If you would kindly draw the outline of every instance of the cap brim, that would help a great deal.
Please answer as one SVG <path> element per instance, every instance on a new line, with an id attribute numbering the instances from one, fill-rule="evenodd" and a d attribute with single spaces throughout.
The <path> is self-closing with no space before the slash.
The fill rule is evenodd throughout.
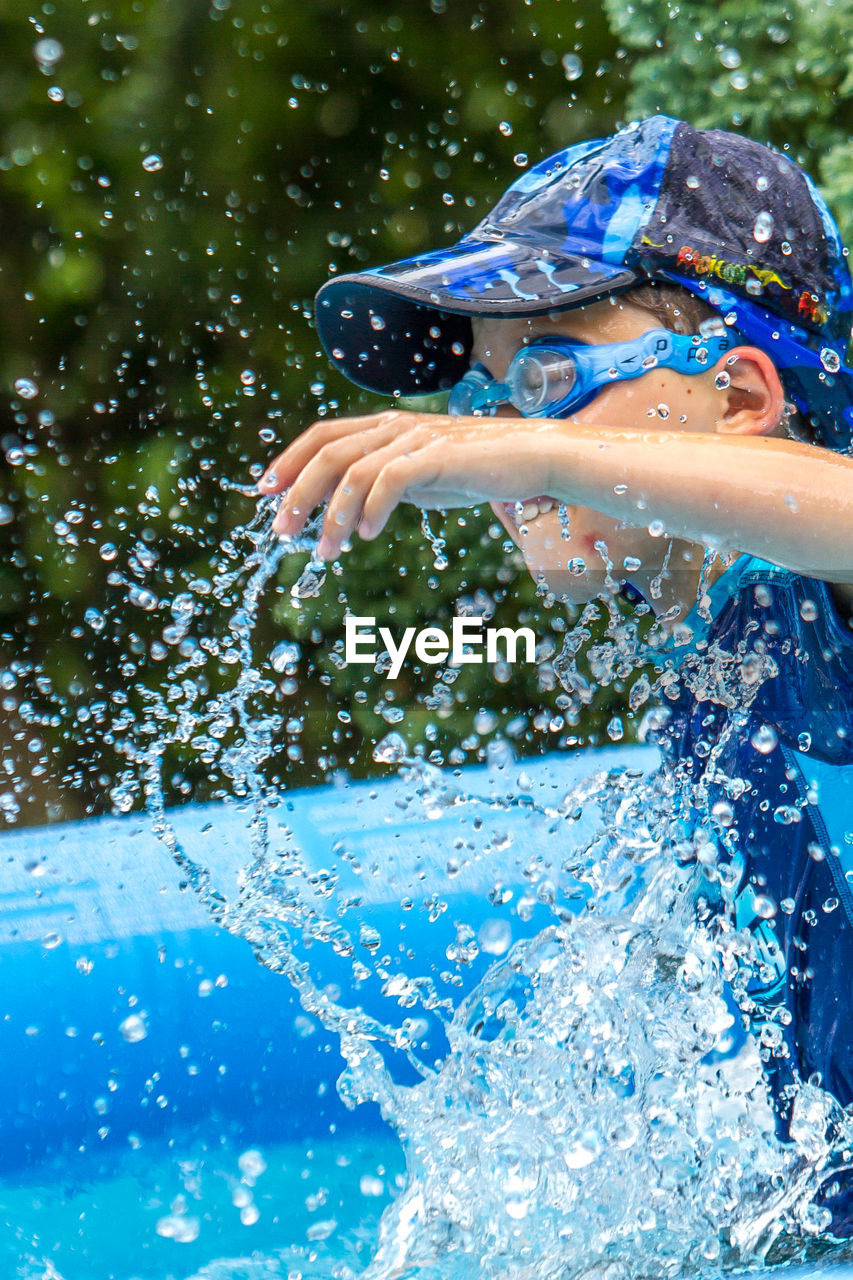
<path id="1" fill-rule="evenodd" d="M 380 394 L 423 394 L 451 387 L 465 372 L 472 342 L 470 316 L 523 316 L 571 308 L 630 287 L 643 278 L 638 272 L 575 252 L 556 254 L 521 242 L 464 240 L 449 248 L 371 270 L 332 279 L 318 291 L 314 305 L 318 336 L 336 368 L 355 384 Z"/>

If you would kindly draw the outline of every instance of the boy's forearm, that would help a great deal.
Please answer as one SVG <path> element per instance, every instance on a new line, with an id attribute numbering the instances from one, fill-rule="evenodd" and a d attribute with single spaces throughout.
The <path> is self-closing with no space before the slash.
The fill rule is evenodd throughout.
<path id="1" fill-rule="evenodd" d="M 587 506 L 640 527 L 659 520 L 671 536 L 756 555 L 798 572 L 836 582 L 853 582 L 853 460 L 822 449 L 781 438 L 695 434 L 572 425 L 555 430 L 549 441 L 553 480 L 549 493 L 562 502 Z"/>

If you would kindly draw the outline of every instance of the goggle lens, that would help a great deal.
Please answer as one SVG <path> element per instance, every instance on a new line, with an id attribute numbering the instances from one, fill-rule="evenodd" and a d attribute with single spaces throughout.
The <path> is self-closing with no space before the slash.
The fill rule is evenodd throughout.
<path id="1" fill-rule="evenodd" d="M 510 389 L 513 404 L 526 416 L 533 416 L 548 405 L 553 405 L 571 392 L 577 373 L 576 365 L 571 357 L 547 350 L 539 352 L 529 350 L 518 353 L 514 358 L 507 373 L 507 384 Z"/>

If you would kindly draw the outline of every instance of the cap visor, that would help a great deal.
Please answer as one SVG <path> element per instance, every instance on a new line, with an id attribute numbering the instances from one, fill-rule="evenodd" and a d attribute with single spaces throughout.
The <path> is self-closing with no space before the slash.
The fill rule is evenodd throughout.
<path id="1" fill-rule="evenodd" d="M 477 241 L 468 239 L 448 248 L 372 270 L 334 278 L 319 289 L 314 306 L 318 333 L 334 365 L 355 384 L 382 394 L 418 394 L 447 388 L 460 378 L 467 367 L 471 341 L 470 316 L 522 316 L 570 308 L 631 286 L 642 277 L 624 266 L 615 266 L 580 253 L 557 253 L 518 241 Z"/>

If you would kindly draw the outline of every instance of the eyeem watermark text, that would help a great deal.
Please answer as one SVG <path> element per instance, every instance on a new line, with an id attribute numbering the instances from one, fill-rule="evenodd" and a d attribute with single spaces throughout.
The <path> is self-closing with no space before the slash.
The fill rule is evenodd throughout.
<path id="1" fill-rule="evenodd" d="M 484 620 L 480 617 L 453 615 L 450 635 L 437 625 L 422 628 L 406 627 L 398 641 L 387 626 L 376 627 L 376 617 L 347 615 L 345 619 L 345 642 L 344 657 L 346 663 L 375 663 L 377 659 L 377 639 L 383 644 L 391 659 L 388 677 L 396 680 L 412 645 L 417 659 L 428 664 L 436 664 L 448 660 L 451 665 L 501 661 L 535 663 L 536 640 L 533 630 L 527 627 L 512 629 L 507 627 L 491 628 L 484 633 Z M 524 645 L 524 658 L 517 657 L 521 640 Z M 499 641 L 505 645 L 505 659 L 499 652 Z"/>

